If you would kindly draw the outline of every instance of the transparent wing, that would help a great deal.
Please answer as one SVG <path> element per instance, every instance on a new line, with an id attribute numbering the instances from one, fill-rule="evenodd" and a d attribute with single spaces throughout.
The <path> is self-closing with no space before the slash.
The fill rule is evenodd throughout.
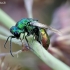
<path id="1" fill-rule="evenodd" d="M 34 21 L 30 23 L 31 25 L 41 27 L 39 28 L 44 28 L 49 29 L 55 33 L 59 35 L 61 35 L 63 34 L 59 31 L 51 27 L 44 24 L 40 23 L 36 21 Z"/>

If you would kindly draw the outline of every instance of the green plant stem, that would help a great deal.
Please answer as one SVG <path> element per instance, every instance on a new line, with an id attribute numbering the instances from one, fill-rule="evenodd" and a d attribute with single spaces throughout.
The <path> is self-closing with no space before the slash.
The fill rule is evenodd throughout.
<path id="1" fill-rule="evenodd" d="M 2 22 L 6 27 L 10 29 L 13 24 L 14 26 L 16 22 L 12 19 L 11 20 L 10 16 L 8 16 L 1 8 L 0 11 L 0 22 Z"/>
<path id="2" fill-rule="evenodd" d="M 70 70 L 70 68 L 65 64 L 51 55 L 52 54 L 48 53 L 49 52 L 45 50 L 42 45 L 37 42 L 37 41 L 33 39 L 33 36 L 29 36 L 28 39 L 29 45 L 31 49 L 30 50 L 34 53 L 43 61 L 50 67 L 55 70 Z M 1 19 L 0 18 L 1 22 L 9 28 L 15 24 L 15 20 L 14 22 L 6 13 L 1 10 L 0 11 L 1 17 L 0 15 Z"/>
<path id="3" fill-rule="evenodd" d="M 55 70 L 70 70 L 68 66 L 59 60 L 52 56 L 49 52 L 44 49 L 42 45 L 35 40 L 33 40 L 33 37 L 28 37 L 28 41 L 32 52 L 34 53 L 42 60 L 50 67 Z"/>

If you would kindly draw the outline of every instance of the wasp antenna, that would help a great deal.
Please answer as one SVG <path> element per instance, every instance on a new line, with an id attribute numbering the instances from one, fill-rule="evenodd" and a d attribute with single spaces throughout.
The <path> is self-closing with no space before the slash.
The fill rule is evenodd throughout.
<path id="1" fill-rule="evenodd" d="M 9 36 L 6 41 L 4 45 L 4 48 L 6 48 L 6 44 L 11 36 Z"/>
<path id="2" fill-rule="evenodd" d="M 12 39 L 14 36 L 11 36 L 10 41 L 10 53 L 12 56 L 13 57 L 14 57 L 11 50 L 12 43 L 11 45 Z"/>
<path id="3" fill-rule="evenodd" d="M 55 33 L 61 36 L 63 34 L 58 30 L 53 28 L 53 27 L 48 26 L 46 27 Z"/>

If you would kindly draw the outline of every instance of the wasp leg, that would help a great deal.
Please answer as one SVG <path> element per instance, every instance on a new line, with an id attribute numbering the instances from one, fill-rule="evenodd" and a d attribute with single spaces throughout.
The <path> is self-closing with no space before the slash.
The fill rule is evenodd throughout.
<path id="1" fill-rule="evenodd" d="M 32 42 L 34 41 L 35 34 L 34 32 Z"/>
<path id="2" fill-rule="evenodd" d="M 23 44 L 23 39 L 25 39 L 25 31 L 22 39 L 20 38 L 22 45 L 22 49 L 23 47 L 22 51 L 27 51 L 28 49 L 26 45 L 27 44 Z"/>
<path id="3" fill-rule="evenodd" d="M 22 43 L 22 48 L 23 46 L 23 40 L 25 37 L 25 32 L 22 39 L 20 37 L 20 39 Z"/>
<path id="4" fill-rule="evenodd" d="M 28 44 L 27 48 L 32 50 L 34 49 L 30 48 L 26 35 L 25 38 Z"/>
<path id="5" fill-rule="evenodd" d="M 24 32 L 23 39 L 25 38 L 25 34 Z"/>
<path id="6" fill-rule="evenodd" d="M 4 45 L 4 48 L 6 48 L 6 45 L 8 41 L 11 36 L 9 36 L 6 41 Z"/>
<path id="7" fill-rule="evenodd" d="M 29 50 L 29 45 L 26 35 L 25 37 L 26 42 L 27 40 L 28 47 L 27 47 Z"/>
<path id="8" fill-rule="evenodd" d="M 12 39 L 12 38 L 16 38 L 13 36 L 11 36 L 10 41 L 10 53 L 12 56 L 13 57 L 14 57 L 12 53 L 11 49 L 12 43 L 11 45 Z"/>
<path id="9" fill-rule="evenodd" d="M 41 45 L 41 38 L 40 35 L 38 40 Z"/>
<path id="10" fill-rule="evenodd" d="M 39 42 L 42 46 L 42 38 L 40 30 L 40 27 L 39 29 Z"/>

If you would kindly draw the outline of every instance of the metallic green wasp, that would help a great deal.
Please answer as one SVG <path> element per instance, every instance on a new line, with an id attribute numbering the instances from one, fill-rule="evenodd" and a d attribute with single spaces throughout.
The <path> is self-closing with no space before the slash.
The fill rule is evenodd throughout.
<path id="1" fill-rule="evenodd" d="M 7 47 L 5 46 L 9 38 L 10 38 L 10 52 L 13 57 L 12 51 L 11 51 L 11 40 L 12 40 L 12 38 L 16 38 L 19 39 L 20 38 L 21 33 L 24 33 L 23 39 L 24 39 L 24 36 L 26 40 L 28 43 L 27 36 L 34 35 L 36 40 L 38 41 L 39 43 L 41 43 L 45 48 L 48 48 L 49 45 L 50 44 L 50 40 L 49 37 L 46 31 L 47 28 L 49 28 L 51 30 L 55 32 L 58 32 L 58 31 L 48 26 L 47 26 L 38 22 L 39 21 L 31 18 L 23 18 L 23 19 L 21 19 L 20 21 L 17 22 L 15 26 L 13 26 L 10 28 L 10 32 L 13 34 L 13 36 L 10 36 L 7 39 L 4 45 L 5 48 Z M 45 47 L 45 44 L 44 44 L 43 39 L 45 41 L 46 44 L 46 47 Z M 25 36 L 25 33 L 27 33 L 27 35 Z M 45 39 L 45 40 L 44 39 Z"/>

